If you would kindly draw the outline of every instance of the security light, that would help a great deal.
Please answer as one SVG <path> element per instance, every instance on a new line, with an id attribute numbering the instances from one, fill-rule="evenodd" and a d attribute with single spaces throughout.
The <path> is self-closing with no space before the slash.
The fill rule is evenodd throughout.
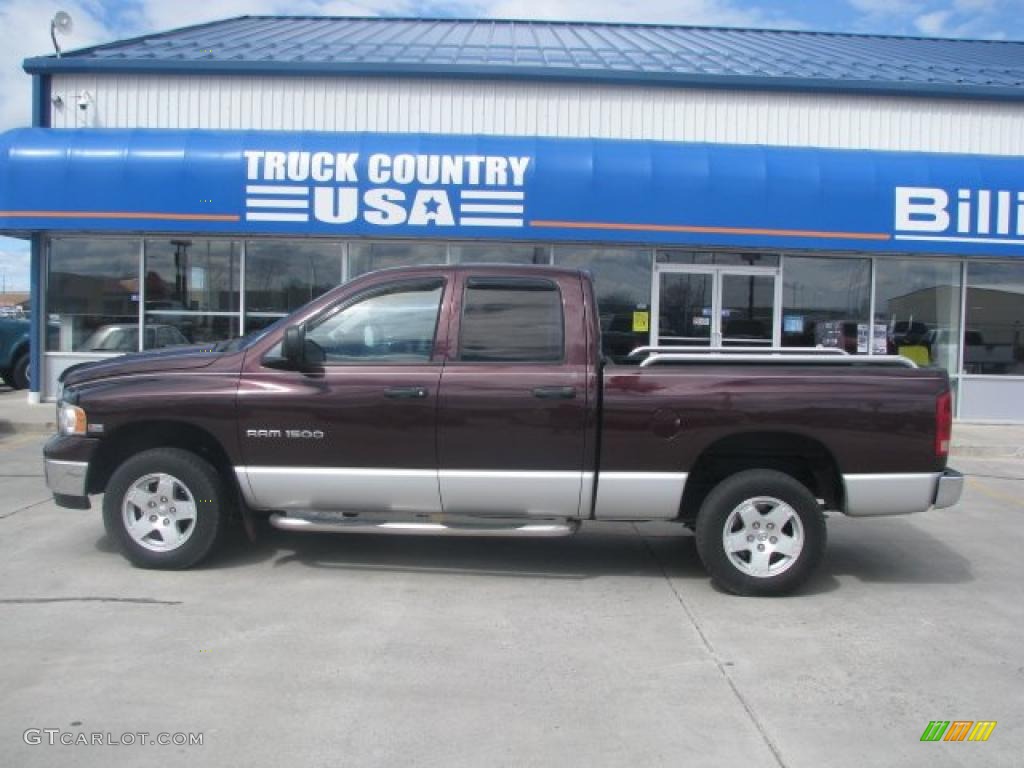
<path id="1" fill-rule="evenodd" d="M 71 16 L 67 13 L 63 11 L 58 11 L 51 21 L 51 37 L 58 59 L 61 55 L 61 50 L 56 37 L 57 31 L 65 35 L 70 34 L 73 28 L 73 22 Z"/>

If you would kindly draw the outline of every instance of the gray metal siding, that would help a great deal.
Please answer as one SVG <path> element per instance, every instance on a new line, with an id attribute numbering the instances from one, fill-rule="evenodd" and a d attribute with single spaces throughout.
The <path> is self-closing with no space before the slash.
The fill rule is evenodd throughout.
<path id="1" fill-rule="evenodd" d="M 402 132 L 635 139 L 1010 155 L 1024 155 L 1024 104 L 893 97 L 667 88 L 642 88 L 589 84 L 381 78 L 314 78 L 207 76 L 55 75 L 51 95 L 61 97 L 64 107 L 53 109 L 53 127 L 174 128 Z M 75 104 L 86 92 L 94 103 L 84 116 Z"/>

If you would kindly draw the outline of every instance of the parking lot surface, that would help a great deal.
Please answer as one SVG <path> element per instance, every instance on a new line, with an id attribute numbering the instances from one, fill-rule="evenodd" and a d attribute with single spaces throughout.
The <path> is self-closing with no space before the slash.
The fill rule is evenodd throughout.
<path id="1" fill-rule="evenodd" d="M 0 446 L 0 766 L 204 765 L 641 766 L 1019 766 L 1024 749 L 1024 669 L 1020 649 L 1024 627 L 1024 461 L 961 459 L 954 464 L 970 474 L 960 506 L 912 517 L 866 520 L 831 517 L 826 564 L 803 593 L 783 599 L 737 598 L 718 591 L 707 581 L 689 533 L 668 525 L 592 525 L 571 539 L 492 540 L 293 534 L 262 528 L 256 545 L 236 531 L 222 552 L 203 568 L 178 574 L 135 569 L 119 556 L 103 531 L 97 501 L 89 513 L 56 508 L 42 482 L 39 435 L 6 435 Z M 920 742 L 931 720 L 991 720 L 999 723 L 986 743 Z M 61 745 L 61 734 L 104 734 L 107 741 L 144 731 L 149 737 L 131 745 Z M 202 733 L 202 745 L 149 745 L 158 733 Z M 57 743 L 26 744 L 28 729 L 57 731 Z"/>

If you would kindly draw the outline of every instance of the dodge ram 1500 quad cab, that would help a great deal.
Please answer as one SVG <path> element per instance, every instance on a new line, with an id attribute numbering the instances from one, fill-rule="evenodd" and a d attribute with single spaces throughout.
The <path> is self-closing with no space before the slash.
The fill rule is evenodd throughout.
<path id="1" fill-rule="evenodd" d="M 841 350 L 638 348 L 626 364 L 603 360 L 597 309 L 589 276 L 580 271 L 537 267 L 440 266 L 382 271 L 361 277 L 324 295 L 254 337 L 207 346 L 155 351 L 79 366 L 64 373 L 58 406 L 59 432 L 45 446 L 46 479 L 60 505 L 88 509 L 90 494 L 102 494 L 105 527 L 132 562 L 143 567 L 186 568 L 208 556 L 231 519 L 261 516 L 285 530 L 493 536 L 555 536 L 574 532 L 582 521 L 674 521 L 695 531 L 699 555 L 715 582 L 736 594 L 781 594 L 803 584 L 824 555 L 826 511 L 858 516 L 902 514 L 955 504 L 963 478 L 946 466 L 951 426 L 951 394 L 946 374 L 897 357 L 854 357 Z"/>

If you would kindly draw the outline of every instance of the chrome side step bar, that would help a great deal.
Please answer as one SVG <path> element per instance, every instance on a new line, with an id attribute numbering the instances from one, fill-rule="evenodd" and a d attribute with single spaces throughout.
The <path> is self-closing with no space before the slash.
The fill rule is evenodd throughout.
<path id="1" fill-rule="evenodd" d="M 371 522 L 364 520 L 329 519 L 324 517 L 308 518 L 274 514 L 269 517 L 270 524 L 279 529 L 289 531 L 349 533 L 366 533 L 435 536 L 552 538 L 574 534 L 579 528 L 579 521 L 542 521 L 530 522 L 524 521 L 493 523 L 450 523 L 389 521 Z"/>

